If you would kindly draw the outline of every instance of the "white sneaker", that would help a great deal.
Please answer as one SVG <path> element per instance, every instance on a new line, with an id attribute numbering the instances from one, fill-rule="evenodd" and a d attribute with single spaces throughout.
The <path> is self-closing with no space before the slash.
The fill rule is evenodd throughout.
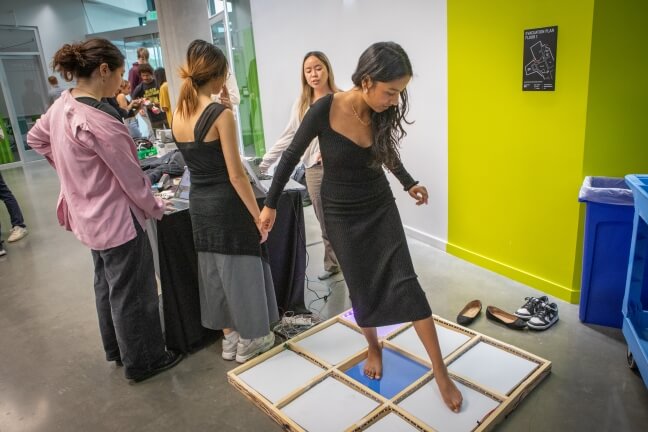
<path id="1" fill-rule="evenodd" d="M 237 348 L 236 359 L 237 363 L 243 363 L 259 354 L 260 354 L 272 348 L 274 344 L 274 334 L 271 330 L 269 334 L 263 337 L 252 339 L 246 339 L 240 338 Z"/>
<path id="2" fill-rule="evenodd" d="M 556 323 L 559 319 L 558 314 L 558 307 L 556 303 L 543 303 L 536 311 L 536 312 L 530 319 L 527 324 L 530 329 L 542 331 L 547 329 Z"/>
<path id="3" fill-rule="evenodd" d="M 325 270 L 318 275 L 318 279 L 321 280 L 326 280 L 339 273 L 340 273 L 340 269 L 338 267 L 337 269 Z"/>
<path id="4" fill-rule="evenodd" d="M 238 332 L 233 331 L 223 336 L 222 343 L 222 358 L 229 361 L 236 359 L 237 348 L 240 338 Z"/>
<path id="5" fill-rule="evenodd" d="M 5 256 L 7 253 L 4 248 L 0 246 L 0 256 Z"/>
<path id="6" fill-rule="evenodd" d="M 543 296 L 538 298 L 532 297 L 525 297 L 526 303 L 518 309 L 515 313 L 516 316 L 524 320 L 529 320 L 544 304 L 549 302 L 548 296 Z"/>
<path id="7" fill-rule="evenodd" d="M 15 242 L 25 237 L 28 233 L 27 228 L 19 226 L 15 226 L 10 230 L 10 234 L 7 240 L 9 242 Z"/>

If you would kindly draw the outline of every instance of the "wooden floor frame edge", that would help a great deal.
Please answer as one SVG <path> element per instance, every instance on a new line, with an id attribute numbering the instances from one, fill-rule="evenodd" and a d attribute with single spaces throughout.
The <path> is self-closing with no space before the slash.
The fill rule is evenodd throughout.
<path id="1" fill-rule="evenodd" d="M 283 408 L 308 390 L 329 377 L 337 380 L 379 403 L 378 407 L 354 424 L 349 426 L 346 431 L 362 431 L 392 412 L 419 430 L 427 432 L 433 432 L 434 429 L 403 409 L 398 404 L 433 379 L 434 375 L 431 370 L 391 399 L 387 399 L 381 395 L 363 386 L 347 376 L 344 370 L 367 356 L 367 348 L 354 354 L 334 366 L 297 345 L 300 341 L 333 325 L 339 323 L 360 333 L 360 327 L 341 317 L 346 311 L 323 322 L 228 372 L 228 381 L 284 429 L 293 432 L 308 432 L 282 412 Z M 478 343 L 484 342 L 538 364 L 536 369 L 516 385 L 510 395 L 503 395 L 451 372 L 452 378 L 473 389 L 499 402 L 498 407 L 487 415 L 472 431 L 479 432 L 489 431 L 506 418 L 539 383 L 547 377 L 551 371 L 551 362 L 526 351 L 488 336 L 466 328 L 434 315 L 435 324 L 440 324 L 467 335 L 471 338 L 443 359 L 447 366 Z M 323 372 L 273 404 L 239 378 L 239 375 L 285 350 L 290 350 L 321 367 Z M 393 331 L 381 338 L 381 344 L 431 369 L 430 359 L 422 359 L 392 343 L 391 339 L 413 326 L 409 323 Z"/>

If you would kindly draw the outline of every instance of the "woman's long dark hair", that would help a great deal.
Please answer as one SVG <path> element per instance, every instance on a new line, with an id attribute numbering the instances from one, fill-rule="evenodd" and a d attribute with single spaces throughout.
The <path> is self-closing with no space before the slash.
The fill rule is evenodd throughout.
<path id="1" fill-rule="evenodd" d="M 358 88 L 362 88 L 362 82 L 368 78 L 373 82 L 387 82 L 413 75 L 411 63 L 407 54 L 399 44 L 392 42 L 379 42 L 373 44 L 363 52 L 359 59 L 356 70 L 352 76 L 352 82 Z M 394 169 L 400 160 L 399 150 L 399 143 L 406 134 L 402 123 L 411 124 L 405 117 L 409 109 L 407 89 L 403 89 L 400 95 L 401 103 L 397 106 L 393 106 L 382 112 L 373 112 L 371 116 L 373 140 L 372 152 L 376 165 L 384 165 L 389 169 Z"/>
<path id="2" fill-rule="evenodd" d="M 160 68 L 155 69 L 154 74 L 156 82 L 158 88 L 167 81 L 165 69 L 162 67 L 158 67 Z"/>

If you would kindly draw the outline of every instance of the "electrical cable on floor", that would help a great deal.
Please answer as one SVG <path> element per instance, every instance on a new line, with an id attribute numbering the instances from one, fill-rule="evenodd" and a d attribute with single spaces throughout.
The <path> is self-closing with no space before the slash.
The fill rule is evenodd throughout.
<path id="1" fill-rule="evenodd" d="M 286 311 L 279 322 L 272 328 L 273 332 L 287 340 L 292 338 L 323 321 L 323 319 L 320 315 L 332 293 L 335 286 L 340 283 L 344 283 L 344 279 L 337 280 L 330 284 L 319 281 L 311 280 L 305 272 L 305 288 L 315 296 L 315 299 L 311 300 L 307 308 L 312 313 L 308 314 L 299 314 L 295 315 L 293 311 Z M 308 267 L 310 259 L 306 242 L 299 229 L 299 237 L 305 248 L 306 268 Z M 311 284 L 318 284 L 327 288 L 326 294 L 322 295 L 315 289 L 311 288 Z M 315 302 L 324 300 L 324 302 L 320 309 L 312 309 L 312 306 Z M 293 210 L 297 219 L 299 220 L 299 214 L 293 201 Z"/>

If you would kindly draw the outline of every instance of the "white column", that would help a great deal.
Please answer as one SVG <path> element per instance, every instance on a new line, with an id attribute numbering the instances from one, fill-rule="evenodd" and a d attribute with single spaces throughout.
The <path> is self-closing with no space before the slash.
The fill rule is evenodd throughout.
<path id="1" fill-rule="evenodd" d="M 155 0 L 158 19 L 158 25 L 171 102 L 173 109 L 175 109 L 175 103 L 181 82 L 178 73 L 179 68 L 186 62 L 186 53 L 188 45 L 195 39 L 201 39 L 211 43 L 212 39 L 208 18 L 207 4 L 205 0 Z"/>

